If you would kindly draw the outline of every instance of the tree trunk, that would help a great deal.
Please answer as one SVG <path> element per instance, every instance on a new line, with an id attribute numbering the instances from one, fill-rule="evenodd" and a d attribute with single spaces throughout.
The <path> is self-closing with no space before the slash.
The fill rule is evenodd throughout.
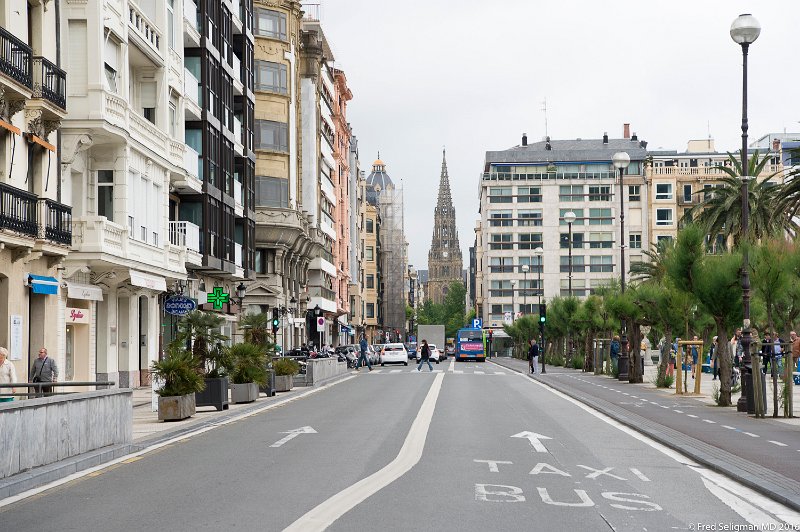
<path id="1" fill-rule="evenodd" d="M 715 319 L 717 326 L 717 358 L 720 371 L 720 377 L 721 381 L 720 386 L 719 406 L 731 406 L 731 386 L 732 356 L 730 350 L 730 343 L 728 339 L 727 332 L 720 319 Z"/>
<path id="2" fill-rule="evenodd" d="M 664 342 L 660 349 L 660 361 L 657 376 L 657 382 L 663 382 L 666 375 L 666 371 L 669 365 L 670 351 L 670 345 L 671 327 L 667 326 L 664 332 Z"/>
<path id="3" fill-rule="evenodd" d="M 633 320 L 629 320 L 631 335 L 629 343 L 629 383 L 642 383 L 643 379 L 641 362 L 642 358 L 641 351 L 641 332 L 639 324 Z M 632 345 L 634 349 L 630 349 Z"/>

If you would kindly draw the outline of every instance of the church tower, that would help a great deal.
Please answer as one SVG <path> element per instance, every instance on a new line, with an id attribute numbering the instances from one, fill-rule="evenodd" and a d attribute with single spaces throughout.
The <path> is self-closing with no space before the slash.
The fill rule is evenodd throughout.
<path id="1" fill-rule="evenodd" d="M 434 302 L 440 304 L 444 302 L 450 284 L 454 281 L 463 282 L 462 275 L 463 261 L 457 233 L 455 213 L 452 200 L 445 154 L 443 149 L 443 159 L 439 187 L 437 203 L 434 214 L 434 218 L 432 242 L 428 257 L 428 266 L 429 274 L 426 290 L 426 296 Z"/>

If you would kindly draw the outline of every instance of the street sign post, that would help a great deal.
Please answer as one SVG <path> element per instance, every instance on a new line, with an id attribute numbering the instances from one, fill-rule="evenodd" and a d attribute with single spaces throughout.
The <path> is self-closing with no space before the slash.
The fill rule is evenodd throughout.
<path id="1" fill-rule="evenodd" d="M 474 318 L 472 321 L 472 327 L 474 328 L 478 328 L 478 329 L 482 328 L 482 319 L 480 318 Z"/>
<path id="2" fill-rule="evenodd" d="M 179 316 L 184 316 L 196 309 L 197 305 L 193 299 L 180 295 L 176 295 L 166 299 L 164 306 L 164 311 L 169 314 Z"/>

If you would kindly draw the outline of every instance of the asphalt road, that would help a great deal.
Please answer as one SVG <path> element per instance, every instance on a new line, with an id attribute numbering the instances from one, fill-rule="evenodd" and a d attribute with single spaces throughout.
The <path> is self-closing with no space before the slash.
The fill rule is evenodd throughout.
<path id="1" fill-rule="evenodd" d="M 800 516 L 620 426 L 536 382 L 495 365 L 447 362 L 436 366 L 437 374 L 411 372 L 412 367 L 382 368 L 360 374 L 318 393 L 184 440 L 0 509 L 0 529 L 16 531 L 131 530 L 282 530 L 295 524 L 294 530 L 522 530 L 690 530 L 700 525 L 784 523 L 788 520 L 800 528 Z"/>

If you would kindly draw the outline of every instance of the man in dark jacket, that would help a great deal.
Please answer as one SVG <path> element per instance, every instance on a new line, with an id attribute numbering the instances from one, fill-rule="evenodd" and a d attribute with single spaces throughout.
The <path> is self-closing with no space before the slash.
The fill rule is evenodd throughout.
<path id="1" fill-rule="evenodd" d="M 530 370 L 531 374 L 535 374 L 539 373 L 538 367 L 539 347 L 537 343 L 535 338 L 530 340 L 530 344 L 528 352 L 528 358 Z"/>
<path id="2" fill-rule="evenodd" d="M 30 373 L 31 382 L 37 382 L 48 383 L 57 382 L 59 372 L 55 360 L 49 357 L 46 348 L 41 347 L 38 354 L 38 357 L 35 361 Z M 52 386 L 43 386 L 40 391 L 45 394 L 51 394 L 53 389 Z"/>
<path id="3" fill-rule="evenodd" d="M 371 363 L 367 355 L 368 345 L 365 335 L 364 337 L 363 333 L 359 344 L 360 350 L 360 355 L 356 365 L 356 370 L 359 371 L 359 369 L 362 364 L 362 360 L 364 361 L 365 365 L 367 365 L 370 371 L 372 371 Z"/>

